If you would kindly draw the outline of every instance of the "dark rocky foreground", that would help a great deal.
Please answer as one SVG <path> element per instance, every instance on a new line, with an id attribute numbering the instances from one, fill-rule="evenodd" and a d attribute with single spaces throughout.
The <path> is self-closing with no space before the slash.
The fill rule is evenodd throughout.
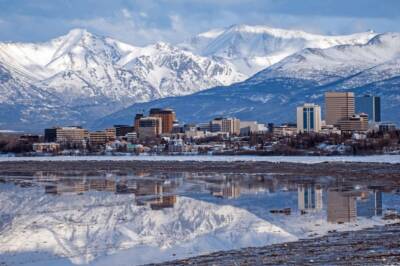
<path id="1" fill-rule="evenodd" d="M 256 248 L 247 248 L 239 250 L 223 251 L 201 256 L 158 264 L 161 265 L 252 265 L 400 265 L 400 223 L 395 224 L 348 232 L 334 232 L 322 237 Z"/>

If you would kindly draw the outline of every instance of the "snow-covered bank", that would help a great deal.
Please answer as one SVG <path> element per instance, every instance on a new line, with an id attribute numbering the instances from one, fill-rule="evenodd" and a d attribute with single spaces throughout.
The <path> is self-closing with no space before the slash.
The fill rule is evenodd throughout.
<path id="1" fill-rule="evenodd" d="M 142 156 L 55 156 L 33 157 L 0 157 L 0 162 L 27 161 L 197 161 L 230 162 L 238 161 L 273 162 L 303 163 L 308 164 L 327 162 L 354 162 L 377 163 L 387 163 L 396 164 L 400 163 L 400 155 L 383 155 L 361 156 L 204 156 L 200 155 L 190 156 L 150 156 L 144 155 Z"/>

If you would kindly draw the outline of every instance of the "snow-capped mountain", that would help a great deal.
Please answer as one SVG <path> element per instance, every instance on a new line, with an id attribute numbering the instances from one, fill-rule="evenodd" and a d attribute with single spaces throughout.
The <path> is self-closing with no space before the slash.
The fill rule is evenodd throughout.
<path id="1" fill-rule="evenodd" d="M 400 74 L 400 70 L 398 66 L 398 61 L 400 58 L 400 33 L 386 33 L 375 36 L 367 43 L 363 45 L 342 45 L 326 49 L 316 49 L 308 48 L 285 59 L 264 71 L 258 74 L 255 80 L 259 79 L 263 80 L 267 78 L 284 78 L 286 77 L 313 80 L 322 85 L 342 78 L 351 77 L 353 82 L 347 86 L 350 87 L 355 86 L 355 80 L 358 80 L 359 84 L 369 83 L 378 80 L 387 79 Z"/>
<path id="2" fill-rule="evenodd" d="M 243 81 L 260 70 L 272 66 L 278 77 L 278 67 L 284 63 L 289 67 L 289 60 L 294 60 L 292 68 L 296 71 L 296 62 L 292 55 L 300 56 L 302 49 L 308 48 L 309 53 L 337 45 L 350 45 L 350 47 L 361 47 L 374 43 L 376 34 L 371 32 L 342 36 L 323 36 L 300 31 L 277 29 L 264 26 L 235 25 L 224 29 L 214 29 L 196 36 L 184 43 L 173 45 L 161 42 L 143 47 L 138 47 L 109 38 L 95 35 L 81 29 L 71 30 L 68 34 L 43 43 L 0 43 L 0 63 L 2 74 L 8 81 L 0 81 L 0 129 L 40 130 L 45 126 L 60 124 L 79 124 L 83 125 L 137 103 L 147 102 L 166 97 L 186 95 L 217 86 L 224 86 Z M 211 113 L 216 107 L 212 106 L 205 111 Z M 392 64 L 394 68 L 397 61 L 393 58 Z M 351 59 L 341 64 L 353 63 Z M 317 60 L 309 64 L 320 64 Z M 391 71 L 392 66 L 388 66 L 387 71 Z M 326 57 L 335 57 L 334 53 Z M 125 122 L 131 123 L 131 118 Z M 382 61 L 384 57 L 376 59 Z M 365 75 L 370 79 L 372 75 Z"/>
<path id="3" fill-rule="evenodd" d="M 381 96 L 383 119 L 400 123 L 400 115 L 398 111 L 400 107 L 400 33 L 384 33 L 376 36 L 365 44 L 347 45 L 340 45 L 325 49 L 307 48 L 290 56 L 258 73 L 246 81 L 226 87 L 219 87 L 199 92 L 188 96 L 163 99 L 133 106 L 97 121 L 93 126 L 104 126 L 112 122 L 123 122 L 127 115 L 135 109 L 147 109 L 153 107 L 170 107 L 176 109 L 178 118 L 185 122 L 198 122 L 207 121 L 216 116 L 233 116 L 247 120 L 256 120 L 264 122 L 280 122 L 295 121 L 295 107 L 305 102 L 314 102 L 323 106 L 323 96 L 325 91 L 340 90 L 348 90 L 360 95 L 368 93 Z"/>
<path id="4" fill-rule="evenodd" d="M 222 58 L 232 63 L 236 67 L 237 71 L 246 75 L 249 77 L 257 72 L 278 62 L 288 56 L 305 48 L 327 48 L 338 45 L 349 44 L 365 44 L 377 34 L 371 31 L 349 35 L 339 36 L 326 36 L 308 33 L 303 31 L 279 29 L 263 26 L 235 25 L 224 29 L 214 29 L 210 31 L 202 33 L 190 39 L 180 46 L 195 53 L 205 56 L 214 56 Z"/>
<path id="5" fill-rule="evenodd" d="M 159 43 L 145 47 L 136 47 L 112 39 L 93 35 L 85 30 L 77 29 L 71 31 L 66 35 L 47 42 L 34 44 L 26 43 L 0 43 L 0 63 L 8 76 L 21 81 L 20 85 L 12 86 L 5 82 L 0 82 L 1 99 L 0 104 L 16 104 L 15 99 L 5 96 L 16 93 L 15 87 L 33 92 L 32 88 L 37 88 L 48 96 L 41 98 L 41 104 L 46 105 L 54 101 L 59 101 L 58 105 L 67 107 L 88 115 L 85 120 L 79 121 L 71 117 L 69 123 L 83 123 L 118 110 L 133 103 L 153 100 L 161 97 L 183 95 L 219 85 L 227 85 L 243 79 L 242 75 L 236 72 L 229 63 L 219 60 L 198 56 L 168 44 Z M 26 94 L 21 94 L 19 100 L 28 103 L 32 98 Z M 21 120 L 16 122 L 25 123 Z"/>

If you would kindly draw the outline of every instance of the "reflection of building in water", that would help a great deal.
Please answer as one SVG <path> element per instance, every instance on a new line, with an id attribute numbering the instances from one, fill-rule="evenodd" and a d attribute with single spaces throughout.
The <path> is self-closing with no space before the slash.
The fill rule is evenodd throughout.
<path id="1" fill-rule="evenodd" d="M 86 181 L 85 179 L 66 179 L 62 181 L 57 181 L 57 183 L 51 184 L 45 186 L 45 193 L 54 194 L 69 194 L 67 193 L 79 194 L 83 193 L 89 190 L 89 185 Z"/>
<path id="2" fill-rule="evenodd" d="M 362 192 L 360 197 L 357 198 L 357 216 L 366 217 L 381 216 L 382 214 L 382 192 L 380 191 L 365 191 L 367 192 Z"/>
<path id="3" fill-rule="evenodd" d="M 220 187 L 211 189 L 211 192 L 213 196 L 217 197 L 228 198 L 228 199 L 233 198 L 238 198 L 240 195 L 240 185 L 236 183 L 228 183 L 224 184 Z"/>
<path id="4" fill-rule="evenodd" d="M 349 191 L 340 191 L 336 189 L 329 189 L 327 193 L 328 197 L 327 208 L 327 218 L 328 222 L 335 223 L 341 223 L 352 222 L 356 220 L 356 195 Z"/>
<path id="5" fill-rule="evenodd" d="M 116 190 L 116 183 L 114 180 L 102 179 L 90 179 L 89 181 L 88 179 L 90 190 L 104 191 L 113 192 L 117 191 Z"/>
<path id="6" fill-rule="evenodd" d="M 160 210 L 166 208 L 173 208 L 175 203 L 176 203 L 176 195 L 169 195 L 167 196 L 162 196 L 157 198 L 157 200 L 150 202 L 150 206 L 152 210 Z"/>
<path id="7" fill-rule="evenodd" d="M 323 205 L 322 198 L 322 188 L 313 184 L 302 184 L 298 186 L 298 206 L 299 210 L 321 210 Z"/>

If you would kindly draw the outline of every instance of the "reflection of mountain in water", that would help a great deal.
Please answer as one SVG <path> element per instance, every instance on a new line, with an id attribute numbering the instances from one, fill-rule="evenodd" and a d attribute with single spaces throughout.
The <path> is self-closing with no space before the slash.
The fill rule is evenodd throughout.
<path id="1" fill-rule="evenodd" d="M 8 217 L 0 227 L 0 254 L 17 259 L 16 263 L 28 263 L 32 257 L 21 255 L 33 252 L 47 256 L 36 257 L 40 265 L 51 264 L 63 257 L 75 264 L 89 263 L 107 265 L 113 265 L 116 261 L 123 265 L 139 264 L 195 255 L 206 252 L 289 241 L 340 229 L 357 229 L 383 223 L 382 219 L 363 218 L 382 214 L 384 194 L 377 188 L 369 189 L 367 184 L 346 184 L 342 186 L 334 180 L 321 178 L 313 181 L 301 180 L 291 180 L 266 174 L 161 173 L 155 174 L 148 173 L 132 174 L 109 173 L 96 176 L 85 175 L 77 176 L 38 173 L 32 176 L 2 178 L 0 185 L 0 202 L 5 203 L 0 206 L 1 217 Z M 273 214 L 269 210 L 277 210 L 290 207 L 291 215 Z M 390 201 L 400 205 L 400 199 Z"/>

